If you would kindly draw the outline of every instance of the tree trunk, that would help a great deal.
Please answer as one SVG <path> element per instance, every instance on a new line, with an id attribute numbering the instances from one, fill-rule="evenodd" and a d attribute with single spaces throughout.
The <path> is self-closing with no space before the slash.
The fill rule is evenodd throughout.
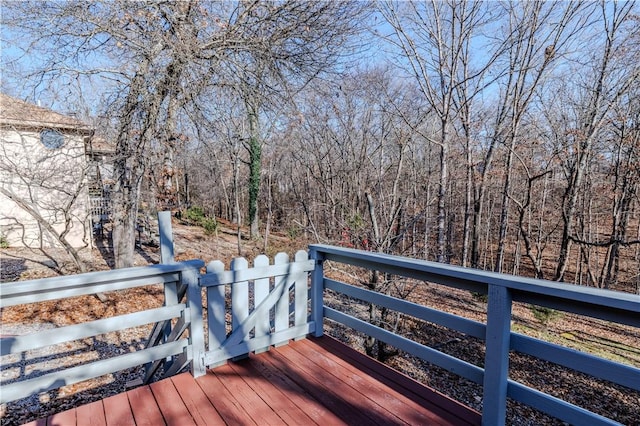
<path id="1" fill-rule="evenodd" d="M 468 266 L 469 258 L 469 250 L 471 230 L 471 219 L 473 215 L 472 211 L 473 207 L 473 168 L 470 138 L 467 134 L 465 147 L 466 153 L 465 187 L 465 195 L 464 216 L 462 245 L 461 264 L 464 268 Z"/>
<path id="2" fill-rule="evenodd" d="M 599 130 L 603 124 L 612 105 L 620 99 L 627 91 L 632 82 L 636 81 L 638 77 L 637 70 L 629 74 L 622 80 L 612 82 L 611 77 L 615 76 L 611 68 L 615 55 L 619 53 L 618 48 L 614 45 L 617 33 L 621 30 L 621 26 L 630 12 L 631 4 L 623 4 L 620 9 L 614 8 L 611 20 L 604 14 L 603 19 L 605 39 L 595 76 L 593 86 L 587 94 L 588 103 L 581 116 L 584 130 L 579 143 L 576 156 L 569 174 L 568 184 L 563 196 L 563 228 L 561 245 L 554 280 L 562 281 L 567 268 L 578 198 L 587 169 L 588 161 L 591 155 L 592 146 Z M 608 86 L 616 82 L 619 83 L 611 98 L 605 98 L 610 88 L 604 85 Z"/>
<path id="3" fill-rule="evenodd" d="M 139 167 L 132 167 L 129 172 L 117 180 L 113 195 L 113 229 L 112 233 L 113 249 L 115 268 L 123 268 L 135 266 L 133 262 L 135 250 L 136 227 L 138 208 L 138 199 L 140 192 L 140 185 L 144 168 L 140 164 Z M 124 163 L 119 165 L 117 169 L 127 168 L 126 159 Z"/>
<path id="4" fill-rule="evenodd" d="M 258 118 L 256 109 L 252 107 L 247 107 L 250 109 L 249 114 L 249 139 L 248 143 L 249 163 L 249 201 L 248 218 L 250 226 L 250 238 L 259 238 L 259 224 L 258 203 L 261 184 L 261 145 L 258 134 Z"/>
<path id="5" fill-rule="evenodd" d="M 515 145 L 515 135 L 513 135 L 508 150 L 507 159 L 505 167 L 505 177 L 502 195 L 502 199 L 499 228 L 497 254 L 494 269 L 495 272 L 502 272 L 508 226 L 510 201 L 509 193 L 511 189 L 511 182 L 512 168 Z"/>
<path id="6" fill-rule="evenodd" d="M 123 268 L 132 267 L 134 264 L 133 260 L 135 251 L 136 216 L 137 208 L 128 208 L 126 209 L 119 209 L 117 214 L 114 210 L 113 231 L 113 244 L 115 263 L 115 268 Z M 117 198 L 114 198 L 114 202 L 117 202 Z"/>
<path id="7" fill-rule="evenodd" d="M 447 118 L 442 123 L 441 133 L 442 137 L 439 157 L 440 169 L 438 193 L 437 206 L 437 261 L 443 263 L 447 263 L 449 259 L 449 255 L 446 251 L 446 201 L 448 181 L 448 143 L 449 145 L 448 137 Z"/>
<path id="8" fill-rule="evenodd" d="M 261 149 L 260 144 L 257 138 L 251 136 L 250 143 L 250 151 L 249 155 L 250 159 L 249 172 L 249 210 L 248 214 L 250 226 L 250 238 L 259 238 L 259 226 L 258 203 L 261 182 Z"/>

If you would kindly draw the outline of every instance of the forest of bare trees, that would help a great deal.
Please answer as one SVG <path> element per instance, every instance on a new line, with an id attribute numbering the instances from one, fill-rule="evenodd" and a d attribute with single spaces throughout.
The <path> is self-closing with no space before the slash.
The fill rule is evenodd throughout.
<path id="1" fill-rule="evenodd" d="M 141 195 L 158 165 L 169 160 L 175 169 L 173 209 L 201 206 L 207 213 L 251 228 L 251 238 L 266 238 L 274 230 L 323 242 L 636 293 L 640 290 L 640 8 L 633 2 L 542 2 L 380 1 L 363 2 L 242 1 L 236 2 L 20 2 L 3 4 L 3 56 L 3 92 L 79 110 L 99 126 L 95 132 L 117 144 L 115 248 L 123 260 L 133 244 L 127 230 L 139 208 Z"/>

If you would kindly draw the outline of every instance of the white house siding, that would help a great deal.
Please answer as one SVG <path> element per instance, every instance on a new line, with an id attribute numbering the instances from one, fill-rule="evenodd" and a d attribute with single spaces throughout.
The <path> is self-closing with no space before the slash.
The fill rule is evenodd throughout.
<path id="1" fill-rule="evenodd" d="M 91 245 L 91 233 L 86 180 L 85 138 L 88 133 L 62 129 L 55 129 L 64 135 L 64 145 L 56 149 L 47 148 L 40 142 L 40 131 L 44 128 L 34 129 L 21 129 L 15 126 L 3 125 L 0 129 L 0 186 L 4 189 L 0 193 L 0 234 L 10 246 L 21 247 L 38 247 L 49 248 L 62 246 L 58 240 L 33 217 L 39 216 L 47 222 L 60 234 L 66 231 L 65 239 L 74 249 Z M 11 197 L 7 196 L 4 191 L 9 192 Z"/>

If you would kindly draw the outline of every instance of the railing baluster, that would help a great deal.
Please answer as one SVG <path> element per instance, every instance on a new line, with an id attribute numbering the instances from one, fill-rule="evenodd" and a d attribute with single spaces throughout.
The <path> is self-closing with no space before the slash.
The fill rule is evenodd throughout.
<path id="1" fill-rule="evenodd" d="M 269 295 L 269 277 L 254 280 L 254 309 L 258 307 Z M 265 311 L 259 315 L 255 327 L 255 337 L 257 338 L 269 334 L 270 330 L 270 324 L 269 311 Z M 263 254 L 254 258 L 254 267 L 258 267 L 269 266 L 269 258 Z M 268 350 L 268 346 L 263 349 L 256 350 L 256 353 L 263 352 Z"/>
<path id="2" fill-rule="evenodd" d="M 163 264 L 171 264 L 175 263 L 173 237 L 170 211 L 162 211 L 158 213 L 158 224 L 160 244 L 160 262 Z M 181 301 L 180 293 L 182 293 L 179 282 L 169 283 L 164 285 L 164 306 L 169 306 L 177 304 Z M 155 328 L 162 328 L 162 341 L 166 342 L 168 337 L 171 332 L 171 324 L 169 320 L 162 323 L 156 323 L 150 337 L 153 337 L 156 333 Z M 144 381 L 150 380 L 152 374 L 150 367 L 152 366 L 147 366 L 147 376 Z M 158 343 L 150 340 L 149 342 L 152 346 Z"/>
<path id="3" fill-rule="evenodd" d="M 203 314 L 202 303 L 202 290 L 199 284 L 199 272 L 197 268 L 189 268 L 182 271 L 182 277 L 181 284 L 187 286 L 187 306 L 191 312 L 191 321 L 189 333 L 189 341 L 191 353 L 187 355 L 191 362 L 191 371 L 194 377 L 198 377 L 206 373 L 206 368 L 204 364 L 204 356 L 205 352 L 204 341 Z"/>
<path id="4" fill-rule="evenodd" d="M 512 301 L 509 288 L 497 285 L 490 285 L 488 295 L 486 337 L 485 370 L 483 385 L 483 425 L 504 425 L 506 416 L 506 403 L 509 361 L 510 337 L 510 326 Z"/>
<path id="5" fill-rule="evenodd" d="M 248 304 L 249 300 L 248 281 L 235 282 L 235 279 L 231 289 L 232 322 L 232 329 L 234 330 L 241 325 L 243 321 L 248 315 Z M 248 261 L 244 258 L 234 258 L 231 263 L 231 268 L 234 273 L 248 269 Z"/>
<path id="6" fill-rule="evenodd" d="M 274 320 L 275 324 L 275 333 L 289 328 L 289 290 L 285 285 L 281 290 L 282 292 L 275 306 L 275 316 Z M 274 263 L 276 265 L 287 264 L 289 261 L 289 256 L 285 253 L 279 253 L 275 256 Z M 276 277 L 276 283 L 282 280 L 287 280 L 286 276 Z"/>
<path id="7" fill-rule="evenodd" d="M 307 322 L 307 302 L 309 299 L 309 287 L 308 276 L 306 272 L 298 272 L 296 275 L 296 281 L 294 285 L 295 304 L 294 321 L 294 325 L 301 325 Z M 306 251 L 301 250 L 296 253 L 295 260 L 297 262 L 303 262 L 309 258 L 309 256 Z"/>
<path id="8" fill-rule="evenodd" d="M 311 318 L 315 325 L 315 330 L 314 334 L 317 338 L 323 336 L 323 323 L 324 315 L 323 308 L 324 302 L 323 298 L 324 290 L 324 271 L 323 267 L 324 257 L 325 256 L 312 246 L 310 246 L 309 257 L 315 261 L 315 267 L 311 274 Z"/>
<path id="9" fill-rule="evenodd" d="M 308 309 L 307 305 L 309 292 L 308 287 L 308 274 L 304 271 L 297 272 L 295 277 L 294 292 L 295 301 L 294 308 L 294 326 L 300 326 L 308 322 Z M 295 255 L 295 262 L 303 262 L 308 259 L 308 255 L 306 251 L 298 251 Z M 304 338 L 304 336 L 300 336 L 296 340 Z"/>
<path id="10" fill-rule="evenodd" d="M 219 349 L 226 336 L 226 326 L 225 313 L 226 309 L 225 294 L 225 285 L 207 287 L 208 337 L 208 351 Z M 215 274 L 224 272 L 224 263 L 220 261 L 212 261 L 207 266 L 207 274 Z"/>
<path id="11" fill-rule="evenodd" d="M 243 322 L 249 316 L 249 285 L 248 281 L 238 281 L 234 280 L 234 283 L 231 287 L 231 303 L 232 325 L 232 331 L 234 331 L 242 326 Z M 234 258 L 231 263 L 231 268 L 234 273 L 248 269 L 248 261 L 244 258 Z M 238 360 L 246 357 L 247 356 L 234 357 L 233 360 Z M 244 330 L 245 334 L 251 330 Z"/>

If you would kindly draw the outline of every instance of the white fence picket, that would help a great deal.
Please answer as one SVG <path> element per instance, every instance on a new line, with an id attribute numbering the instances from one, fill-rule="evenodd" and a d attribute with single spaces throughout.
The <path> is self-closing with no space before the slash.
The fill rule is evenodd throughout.
<path id="1" fill-rule="evenodd" d="M 289 327 L 289 289 L 285 286 L 283 288 L 275 307 L 274 328 L 275 332 L 283 331 Z M 289 264 L 289 256 L 285 253 L 279 253 L 275 256 L 274 263 L 276 265 Z M 288 276 L 284 275 L 276 278 L 276 289 L 283 280 L 287 280 Z"/>
<path id="2" fill-rule="evenodd" d="M 212 286 L 207 288 L 208 340 L 208 350 L 214 350 L 220 347 L 226 336 L 226 326 L 225 315 L 226 311 L 225 304 L 225 286 Z M 209 263 L 206 270 L 207 274 L 216 274 L 224 272 L 224 263 L 218 260 Z"/>
<path id="3" fill-rule="evenodd" d="M 300 251 L 296 254 L 294 262 L 290 262 L 287 253 L 279 253 L 275 256 L 273 265 L 269 265 L 269 258 L 263 255 L 256 257 L 252 268 L 248 268 L 248 262 L 241 257 L 233 260 L 230 271 L 224 271 L 222 262 L 210 263 L 206 275 L 200 277 L 200 285 L 208 288 L 209 344 L 205 359 L 206 364 L 210 366 L 217 365 L 229 359 L 236 359 L 247 355 L 250 351 L 263 352 L 273 345 L 278 346 L 284 344 L 289 340 L 301 338 L 314 331 L 314 324 L 309 322 L 308 278 L 315 265 L 314 261 L 309 259 L 306 251 Z M 232 316 L 231 331 L 224 327 L 221 320 L 226 312 Z M 230 312 L 223 302 L 226 286 L 230 286 Z"/>
<path id="4" fill-rule="evenodd" d="M 240 327 L 249 314 L 249 286 L 248 281 L 241 281 L 234 283 L 231 288 L 232 324 L 233 329 Z M 236 258 L 232 260 L 231 265 L 232 272 L 234 273 L 248 269 L 248 261 L 244 258 Z"/>
<path id="5" fill-rule="evenodd" d="M 268 296 L 270 291 L 270 278 L 268 277 L 254 280 L 254 309 L 258 307 Z M 270 333 L 270 310 L 265 310 L 258 315 L 257 321 L 255 327 L 255 332 L 254 337 L 257 338 L 265 336 Z M 259 255 L 254 260 L 254 267 L 257 268 L 269 266 L 269 258 L 264 255 Z M 255 352 L 262 352 L 260 350 Z"/>

